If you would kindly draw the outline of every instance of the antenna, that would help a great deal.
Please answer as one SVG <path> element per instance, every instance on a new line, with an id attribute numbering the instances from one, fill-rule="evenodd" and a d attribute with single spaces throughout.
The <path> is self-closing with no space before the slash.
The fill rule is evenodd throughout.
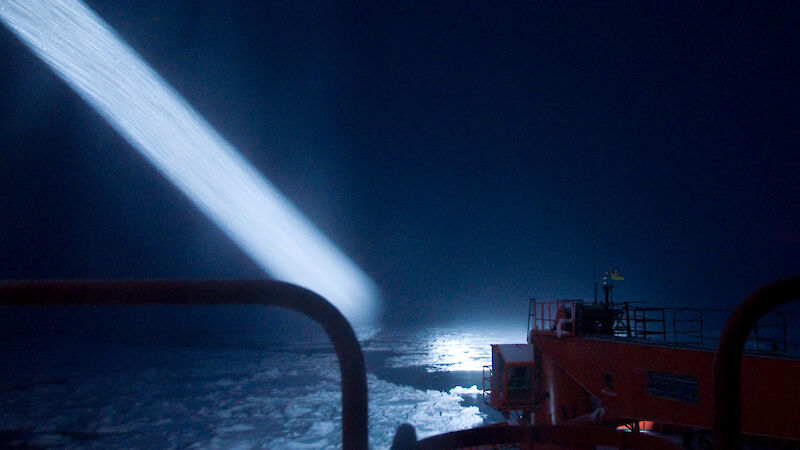
<path id="1" fill-rule="evenodd" d="M 597 264 L 597 201 L 598 203 L 597 192 L 595 188 L 594 201 L 593 200 L 591 209 L 592 213 L 592 278 L 594 286 L 594 297 L 593 304 L 598 304 L 598 286 L 596 266 Z M 595 182 L 595 187 L 596 189 L 596 181 Z"/>
<path id="2" fill-rule="evenodd" d="M 624 280 L 624 278 L 618 269 L 612 269 L 604 273 L 602 282 L 605 300 L 605 304 L 608 305 L 609 303 L 613 304 L 613 290 L 614 286 L 613 281 L 618 280 L 616 281 Z"/>
<path id="3" fill-rule="evenodd" d="M 596 216 L 594 213 L 594 207 L 593 205 L 592 224 L 592 277 L 594 285 L 594 298 L 593 303 L 597 305 L 598 299 L 598 286 L 596 268 L 597 249 L 596 236 Z"/>

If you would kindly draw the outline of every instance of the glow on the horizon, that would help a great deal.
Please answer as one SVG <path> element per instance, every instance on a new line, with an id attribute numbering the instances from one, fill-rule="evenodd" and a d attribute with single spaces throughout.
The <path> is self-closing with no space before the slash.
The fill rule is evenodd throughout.
<path id="1" fill-rule="evenodd" d="M 491 364 L 491 347 L 489 343 L 480 342 L 484 345 L 476 345 L 471 338 L 475 337 L 456 333 L 450 333 L 435 337 L 429 345 L 429 352 L 428 359 L 434 362 L 434 367 L 438 367 L 446 371 L 482 371 L 484 365 Z"/>
<path id="2" fill-rule="evenodd" d="M 77 0 L 0 0 L 0 18 L 8 28 L 114 127 L 138 151 L 144 156 L 261 267 L 275 278 L 304 286 L 326 297 L 353 323 L 364 323 L 373 318 L 377 304 L 377 291 L 371 280 L 258 172 L 89 8 Z"/>

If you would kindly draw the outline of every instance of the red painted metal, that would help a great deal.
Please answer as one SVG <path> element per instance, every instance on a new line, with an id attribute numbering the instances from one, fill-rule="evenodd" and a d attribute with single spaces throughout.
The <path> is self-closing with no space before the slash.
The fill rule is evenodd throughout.
<path id="1" fill-rule="evenodd" d="M 534 423 L 538 425 L 555 425 L 567 422 L 585 415 L 592 413 L 595 409 L 592 404 L 591 394 L 584 389 L 572 376 L 561 367 L 559 360 L 543 351 L 538 359 L 540 363 L 540 379 L 538 397 L 545 399 L 541 406 L 534 414 Z"/>
<path id="2" fill-rule="evenodd" d="M 656 435 L 640 433 L 623 432 L 608 428 L 564 425 L 550 426 L 530 426 L 521 425 L 517 426 L 482 427 L 438 435 L 417 441 L 414 450 L 435 450 L 506 444 L 518 444 L 520 449 L 544 448 L 553 449 L 593 449 L 600 445 L 623 449 L 679 450 L 681 447 Z"/>
<path id="3" fill-rule="evenodd" d="M 192 304 L 261 305 L 281 307 L 293 310 L 310 317 L 321 325 L 331 340 L 337 355 L 341 372 L 343 449 L 368 449 L 367 420 L 367 386 L 363 354 L 352 328 L 344 317 L 335 307 L 322 297 L 310 290 L 286 283 L 266 280 L 170 281 L 23 281 L 0 283 L 0 306 L 43 306 L 62 305 L 77 306 L 100 305 L 181 305 Z"/>
<path id="4" fill-rule="evenodd" d="M 576 329 L 575 325 L 576 301 L 572 300 L 559 300 L 555 302 L 532 302 L 532 322 L 533 326 L 528 332 L 543 335 L 552 335 L 560 337 L 566 337 L 575 335 Z"/>
<path id="5" fill-rule="evenodd" d="M 788 302 L 800 299 L 800 276 L 775 281 L 759 289 L 746 298 L 733 313 L 724 327 L 716 353 L 713 370 L 714 382 L 714 446 L 716 450 L 740 449 L 740 431 L 748 432 L 753 419 L 748 416 L 753 407 L 747 404 L 753 394 L 759 396 L 763 402 L 771 406 L 772 414 L 761 418 L 762 428 L 770 422 L 779 422 L 787 428 L 794 429 L 793 437 L 800 437 L 798 428 L 799 409 L 796 397 L 793 404 L 787 404 L 786 395 L 797 396 L 800 371 L 789 372 L 783 371 L 773 363 L 773 367 L 758 366 L 756 373 L 748 372 L 747 357 L 741 358 L 748 335 L 760 318 L 770 311 Z M 755 392 L 747 392 L 753 384 L 760 388 Z M 764 390 L 774 394 L 768 398 L 764 398 Z M 741 385 L 741 379 L 748 380 L 746 384 Z M 777 391 L 774 384 L 780 385 Z"/>
<path id="6" fill-rule="evenodd" d="M 541 351 L 543 360 L 552 359 L 557 367 L 573 381 L 573 386 L 562 381 L 562 389 L 573 392 L 578 388 L 599 401 L 605 411 L 605 422 L 625 422 L 642 419 L 665 423 L 708 428 L 713 426 L 712 375 L 713 352 L 707 351 L 627 342 L 622 340 L 578 337 L 562 339 L 546 336 L 536 337 L 536 345 Z M 800 361 L 747 355 L 742 360 L 742 376 L 750 382 L 741 387 L 743 402 L 742 425 L 746 433 L 800 440 L 800 408 L 776 408 L 786 402 L 787 395 L 797 395 L 797 381 L 800 377 Z M 573 403 L 580 410 L 582 403 L 561 402 L 555 396 L 556 405 L 543 405 L 542 409 L 550 408 L 557 412 L 563 409 L 570 411 Z M 659 379 L 674 380 L 674 386 L 659 390 L 650 385 Z"/>
<path id="7" fill-rule="evenodd" d="M 483 379 L 483 399 L 486 404 L 499 411 L 525 411 L 532 410 L 536 407 L 535 386 L 535 373 L 536 367 L 534 359 L 533 346 L 529 344 L 493 344 L 492 349 L 492 366 L 484 366 Z"/>

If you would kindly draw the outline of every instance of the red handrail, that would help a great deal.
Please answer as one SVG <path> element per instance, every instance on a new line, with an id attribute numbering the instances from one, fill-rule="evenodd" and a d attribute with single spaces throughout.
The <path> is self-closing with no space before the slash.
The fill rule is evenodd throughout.
<path id="1" fill-rule="evenodd" d="M 734 450 L 740 448 L 741 419 L 740 402 L 741 362 L 742 354 L 748 335 L 760 318 L 772 310 L 788 302 L 800 299 L 800 275 L 779 280 L 763 286 L 748 296 L 733 312 L 725 325 L 715 354 L 713 374 L 714 428 L 714 448 L 718 450 Z"/>

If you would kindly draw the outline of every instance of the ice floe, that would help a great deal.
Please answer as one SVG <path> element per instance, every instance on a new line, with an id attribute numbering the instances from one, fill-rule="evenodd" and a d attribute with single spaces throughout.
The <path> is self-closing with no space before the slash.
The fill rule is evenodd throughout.
<path id="1" fill-rule="evenodd" d="M 160 448 L 244 448 L 333 449 L 341 447 L 341 400 L 338 364 L 332 352 L 307 353 L 291 351 L 265 353 L 253 350 L 169 350 L 169 363 L 95 376 L 68 377 L 65 382 L 42 384 L 0 393 L 0 431 L 24 431 L 18 440 L 24 445 L 49 445 L 86 448 L 131 447 Z M 483 418 L 477 407 L 462 405 L 463 395 L 472 395 L 477 388 L 455 388 L 449 392 L 416 389 L 368 375 L 369 396 L 370 446 L 377 449 L 388 448 L 398 424 L 411 423 L 420 437 L 481 425 Z"/>

